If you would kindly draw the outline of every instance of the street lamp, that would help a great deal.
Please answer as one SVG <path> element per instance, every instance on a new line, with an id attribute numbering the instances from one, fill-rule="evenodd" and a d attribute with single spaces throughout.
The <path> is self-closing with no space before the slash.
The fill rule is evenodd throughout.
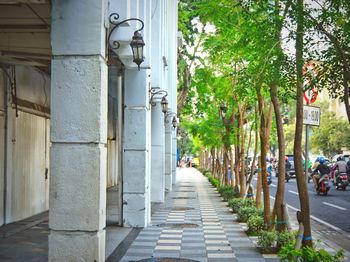
<path id="1" fill-rule="evenodd" d="M 130 18 L 117 23 L 117 21 L 120 17 L 118 13 L 112 13 L 109 17 L 109 22 L 114 26 L 111 30 L 108 36 L 108 43 L 111 49 L 117 49 L 120 47 L 120 43 L 117 41 L 110 42 L 110 38 L 113 32 L 121 25 L 129 21 L 137 21 L 141 23 L 141 27 L 137 30 L 135 31 L 131 41 L 130 44 L 132 50 L 133 56 L 133 62 L 137 64 L 138 68 L 139 71 L 140 69 L 140 64 L 144 61 L 143 54 L 143 48 L 145 44 L 141 35 L 140 32 L 144 27 L 144 22 L 141 20 L 137 18 Z"/>
<path id="2" fill-rule="evenodd" d="M 176 117 L 177 116 L 173 116 L 172 123 L 174 130 L 176 128 L 178 124 L 178 121 Z"/>
<path id="3" fill-rule="evenodd" d="M 172 125 L 175 130 L 178 125 L 178 121 L 177 114 L 173 112 L 168 112 L 165 116 L 165 123 L 169 123 L 169 120 L 167 119 L 168 117 L 173 116 L 172 121 Z"/>
<path id="4" fill-rule="evenodd" d="M 162 111 L 164 114 L 165 116 L 168 111 L 168 101 L 166 97 L 168 96 L 168 95 L 167 91 L 159 89 L 160 88 L 151 88 L 150 91 L 151 94 L 150 99 L 150 103 L 152 106 L 156 106 L 156 102 L 154 98 L 155 96 L 159 94 L 160 95 L 165 94 L 162 97 L 160 104 L 161 104 Z"/>
<path id="5" fill-rule="evenodd" d="M 163 96 L 161 102 L 162 111 L 165 115 L 167 113 L 168 109 L 168 102 L 166 96 L 167 96 L 167 92 L 166 95 Z"/>

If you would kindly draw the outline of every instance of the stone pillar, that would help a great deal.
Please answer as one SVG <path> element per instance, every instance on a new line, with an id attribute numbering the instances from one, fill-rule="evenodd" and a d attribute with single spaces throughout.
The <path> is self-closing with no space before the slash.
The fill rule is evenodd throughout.
<path id="1" fill-rule="evenodd" d="M 161 110 L 160 102 L 164 93 L 154 95 L 153 101 L 157 104 L 151 107 L 152 113 L 152 120 L 151 139 L 152 143 L 151 172 L 151 198 L 152 202 L 163 202 L 165 197 L 164 174 L 165 170 L 164 143 L 164 115 Z M 151 25 L 152 23 L 151 39 L 152 43 L 151 48 L 151 86 L 157 90 L 164 90 L 166 85 L 163 80 L 164 70 L 162 55 L 163 48 L 162 47 L 163 26 L 162 21 L 164 1 L 152 0 L 152 10 Z"/>
<path id="2" fill-rule="evenodd" d="M 172 120 L 172 116 L 167 116 L 167 121 L 165 127 L 165 188 L 166 192 L 168 192 L 172 191 L 173 180 L 172 171 L 172 142 L 171 142 L 173 129 L 171 121 Z"/>
<path id="3" fill-rule="evenodd" d="M 164 162 L 165 161 L 164 154 L 164 115 L 161 108 L 160 101 L 160 97 L 154 97 L 156 104 L 151 108 L 152 113 L 151 142 L 152 145 L 151 150 L 151 202 L 157 203 L 164 202 L 165 195 L 165 191 Z"/>
<path id="4" fill-rule="evenodd" d="M 177 22 L 178 12 L 177 14 L 178 6 L 178 1 L 174 0 L 167 0 L 168 8 L 168 13 L 167 20 L 168 18 L 167 28 L 169 43 L 168 41 L 169 59 L 169 69 L 168 67 L 169 74 L 168 85 L 172 100 L 171 101 L 171 107 L 173 108 L 173 112 L 176 113 L 177 111 L 177 88 L 176 84 L 177 80 L 177 35 L 178 30 L 177 27 Z M 172 183 L 175 184 L 176 182 L 176 174 L 177 160 L 176 156 L 177 148 L 176 131 L 174 130 L 171 134 L 171 163 Z"/>
<path id="5" fill-rule="evenodd" d="M 123 149 L 124 153 L 123 160 L 123 218 L 124 226 L 137 227 L 146 227 L 150 221 L 150 136 L 150 126 L 149 96 L 148 92 L 149 82 L 149 70 L 125 69 L 125 92 L 124 127 L 124 142 Z"/>
<path id="6" fill-rule="evenodd" d="M 172 176 L 172 183 L 175 184 L 176 182 L 176 177 L 177 159 L 177 140 L 176 133 L 174 130 L 172 133 L 172 154 L 171 158 L 172 164 L 172 172 L 171 170 Z"/>
<path id="7" fill-rule="evenodd" d="M 49 224 L 50 229 L 49 242 L 49 261 L 105 261 L 106 170 L 107 107 L 107 67 L 105 61 L 105 40 L 104 17 L 106 7 L 103 0 L 69 1 L 52 0 L 52 26 L 51 35 L 53 56 L 52 60 L 51 99 L 51 170 Z"/>

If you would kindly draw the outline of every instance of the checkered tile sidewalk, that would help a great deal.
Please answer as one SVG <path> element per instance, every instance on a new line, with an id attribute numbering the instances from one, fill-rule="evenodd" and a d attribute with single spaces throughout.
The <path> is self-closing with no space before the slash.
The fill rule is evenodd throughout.
<path id="1" fill-rule="evenodd" d="M 149 258 L 176 258 L 191 259 L 196 261 L 211 262 L 218 261 L 223 262 L 242 261 L 246 262 L 275 261 L 279 260 L 265 258 L 261 255 L 252 242 L 244 232 L 240 224 L 235 221 L 235 215 L 231 213 L 225 202 L 223 202 L 216 190 L 209 183 L 205 177 L 200 174 L 197 170 L 190 168 L 178 169 L 177 182 L 172 192 L 167 195 L 165 203 L 157 206 L 152 216 L 152 225 L 143 229 L 129 248 L 127 252 L 121 260 L 123 262 L 136 261 Z"/>

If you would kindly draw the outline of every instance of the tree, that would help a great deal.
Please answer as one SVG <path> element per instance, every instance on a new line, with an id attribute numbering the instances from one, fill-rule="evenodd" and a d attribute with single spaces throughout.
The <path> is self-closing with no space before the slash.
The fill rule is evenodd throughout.
<path id="1" fill-rule="evenodd" d="M 303 65 L 304 61 L 303 58 L 304 24 L 304 4 L 303 0 L 297 0 L 297 3 L 295 7 L 296 20 L 297 26 L 295 47 L 296 51 L 296 67 L 297 77 L 296 88 L 297 92 L 296 105 L 296 126 L 295 130 L 294 151 L 294 161 L 296 174 L 297 184 L 299 195 L 301 210 L 302 222 L 304 226 L 303 246 L 312 246 L 309 201 L 307 188 L 306 181 L 303 171 L 302 154 L 302 146 L 303 116 Z"/>
<path id="2" fill-rule="evenodd" d="M 315 3 L 307 8 L 304 13 L 307 23 L 318 31 L 318 35 L 309 37 L 309 48 L 312 52 L 315 60 L 320 61 L 320 74 L 321 86 L 327 88 L 333 98 L 339 98 L 344 103 L 348 118 L 350 124 L 349 84 L 350 78 L 350 58 L 348 42 L 350 42 L 350 21 L 349 17 L 350 9 L 350 2 L 347 0 L 325 0 L 321 1 L 317 0 Z M 312 47 L 317 46 L 317 48 Z"/>
<path id="3" fill-rule="evenodd" d="M 334 113 L 328 112 L 323 109 L 321 116 L 321 123 L 319 127 L 315 127 L 312 131 L 311 142 L 316 150 L 322 151 L 325 156 L 330 157 L 335 154 L 340 153 L 342 147 L 347 147 L 350 143 L 350 127 L 348 123 L 343 119 L 338 118 Z"/>

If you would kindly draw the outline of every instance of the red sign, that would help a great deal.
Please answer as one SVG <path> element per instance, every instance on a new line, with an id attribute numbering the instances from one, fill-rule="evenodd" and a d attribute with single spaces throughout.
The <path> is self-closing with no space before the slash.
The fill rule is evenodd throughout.
<path id="1" fill-rule="evenodd" d="M 303 86 L 305 91 L 304 92 L 304 99 L 307 104 L 311 104 L 315 102 L 317 98 L 318 92 L 318 72 L 317 72 L 315 63 L 311 61 L 308 61 L 303 67 L 303 75 L 304 79 Z"/>

